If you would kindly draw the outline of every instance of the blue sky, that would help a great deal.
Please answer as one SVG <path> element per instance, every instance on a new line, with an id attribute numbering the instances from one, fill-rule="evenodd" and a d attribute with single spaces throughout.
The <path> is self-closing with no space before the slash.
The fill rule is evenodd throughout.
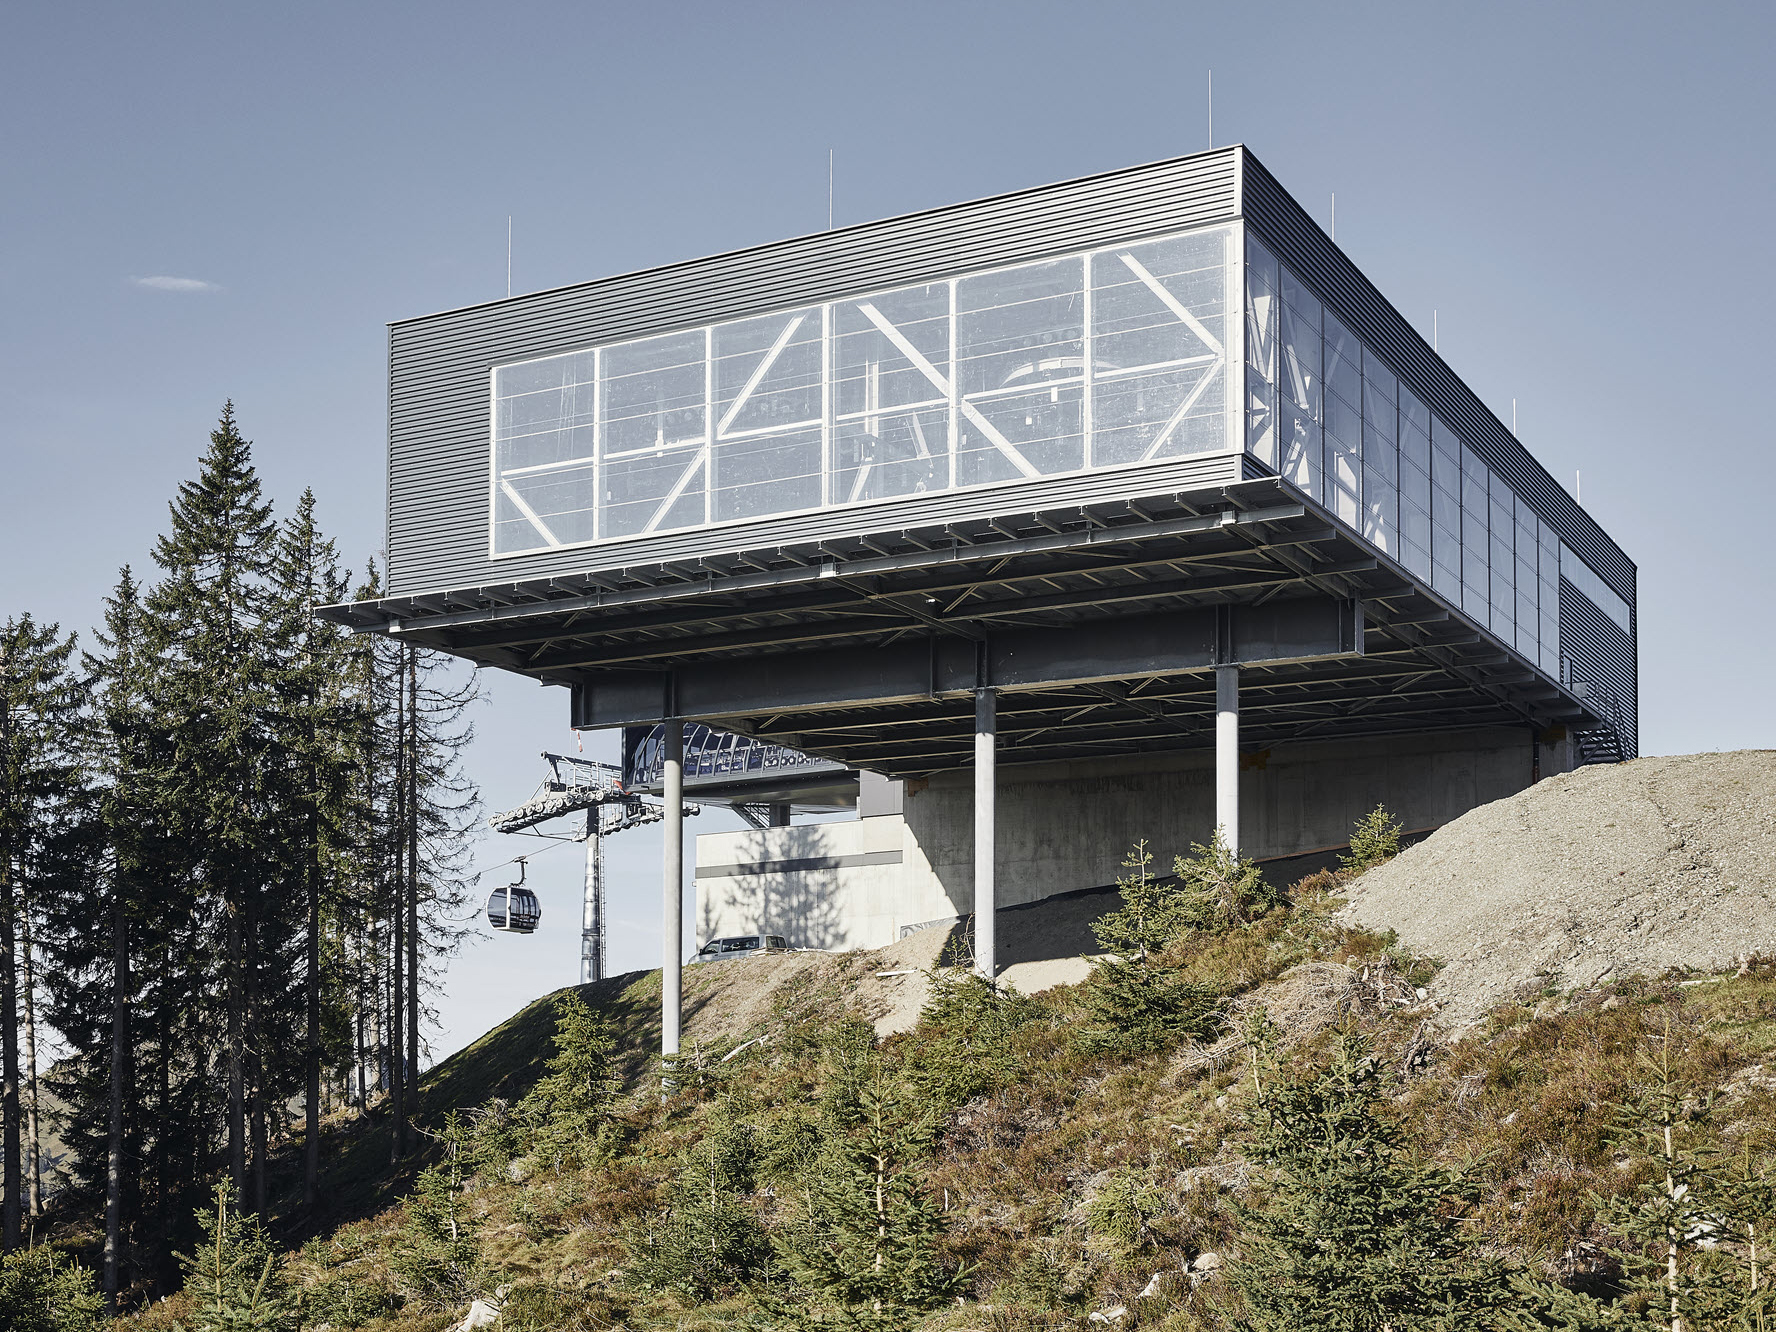
<path id="1" fill-rule="evenodd" d="M 1337 194 L 1337 241 L 1423 332 L 1437 313 L 1440 350 L 1483 398 L 1563 482 L 1582 470 L 1584 503 L 1641 565 L 1642 749 L 1649 754 L 1776 745 L 1769 661 L 1776 652 L 1766 498 L 1776 490 L 1767 344 L 1772 304 L 1772 9 L 1748 4 L 1353 4 L 735 3 L 15 5 L 0 20 L 0 615 L 27 610 L 84 630 L 123 562 L 143 566 L 175 485 L 190 474 L 224 398 L 233 398 L 271 493 L 286 507 L 306 484 L 353 565 L 381 547 L 386 322 L 503 295 L 510 215 L 515 291 L 550 287 L 824 228 L 831 148 L 836 221 L 852 223 L 1204 148 L 1206 75 L 1213 68 L 1215 141 L 1246 143 L 1323 224 Z M 560 847 L 537 860 L 547 924 L 533 939 L 469 940 L 450 972 L 435 1044 L 447 1053 L 533 996 L 575 977 L 578 850 Z M 544 747 L 570 745 L 563 694 L 488 675 L 472 769 L 495 808 L 529 795 Z M 646 831 L 613 850 L 613 964 L 624 969 L 657 961 L 657 850 Z M 514 848 L 489 841 L 480 863 L 504 861 Z"/>

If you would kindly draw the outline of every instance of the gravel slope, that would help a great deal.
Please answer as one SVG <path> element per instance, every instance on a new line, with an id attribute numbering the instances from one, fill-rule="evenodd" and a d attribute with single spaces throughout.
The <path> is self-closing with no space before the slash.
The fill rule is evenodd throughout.
<path id="1" fill-rule="evenodd" d="M 1443 1006 L 1439 1024 L 1453 1031 L 1472 1025 L 1494 1004 L 1552 986 L 1592 986 L 1612 975 L 1655 974 L 1674 966 L 1721 968 L 1750 953 L 1776 954 L 1776 750 L 1645 758 L 1552 777 L 1515 796 L 1479 807 L 1350 885 L 1346 919 L 1374 928 L 1393 928 L 1409 948 L 1447 961 L 1431 990 Z"/>

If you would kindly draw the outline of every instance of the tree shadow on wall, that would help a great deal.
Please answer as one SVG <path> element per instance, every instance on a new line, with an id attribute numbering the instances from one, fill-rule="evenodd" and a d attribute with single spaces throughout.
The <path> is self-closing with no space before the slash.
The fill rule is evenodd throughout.
<path id="1" fill-rule="evenodd" d="M 698 935 L 700 944 L 716 934 L 781 934 L 793 948 L 833 949 L 846 945 L 838 899 L 841 872 L 835 869 L 769 871 L 727 879 L 707 894 L 698 886 Z M 818 829 L 823 825 L 806 825 L 794 839 L 781 838 L 782 829 L 753 830 L 742 840 L 739 863 L 749 865 L 818 857 L 830 853 Z"/>

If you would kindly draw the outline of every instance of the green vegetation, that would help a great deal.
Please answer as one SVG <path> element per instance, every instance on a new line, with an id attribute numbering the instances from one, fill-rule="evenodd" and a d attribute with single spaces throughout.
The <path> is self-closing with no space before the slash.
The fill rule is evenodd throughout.
<path id="1" fill-rule="evenodd" d="M 280 1261 L 225 1187 L 202 1222 L 186 1291 L 125 1325 L 146 1332 L 256 1326 L 442 1332 L 477 1298 L 496 1302 L 509 1332 L 713 1332 L 718 1326 L 1055 1332 L 1099 1311 L 1118 1332 L 1389 1328 L 1673 1332 L 1706 1332 L 1761 1329 L 1769 1317 L 1770 1166 L 1776 1159 L 1776 968 L 1754 959 L 1733 976 L 1637 978 L 1498 1010 L 1483 1028 L 1449 1045 L 1436 1041 L 1416 991 L 1435 971 L 1389 936 L 1346 927 L 1334 912 L 1342 874 L 1319 874 L 1279 893 L 1221 847 L 1196 847 L 1160 879 L 1145 847 L 1130 854 L 1123 910 L 1100 924 L 1121 950 L 1078 983 L 1028 997 L 957 971 L 935 972 L 916 1027 L 884 1039 L 849 1003 L 876 960 L 845 956 L 781 965 L 756 1025 L 686 1051 L 664 1096 L 656 1063 L 658 975 L 602 982 L 539 1000 L 425 1078 L 419 1162 L 389 1166 L 387 1133 L 355 1114 L 336 1118 L 322 1147 L 326 1193 L 350 1219 Z M 48 1257 L 9 1260 L 0 1277 L 29 1293 L 53 1277 L 91 1301 L 91 1279 Z"/>
<path id="2" fill-rule="evenodd" d="M 1399 855 L 1402 828 L 1383 805 L 1378 805 L 1354 827 L 1347 854 L 1340 857 L 1340 868 L 1347 875 L 1359 874 Z"/>
<path id="3" fill-rule="evenodd" d="M 103 1298 L 96 1290 L 91 1273 L 49 1247 L 40 1247 L 0 1256 L 0 1327 L 9 1332 L 99 1332 L 106 1324 Z"/>

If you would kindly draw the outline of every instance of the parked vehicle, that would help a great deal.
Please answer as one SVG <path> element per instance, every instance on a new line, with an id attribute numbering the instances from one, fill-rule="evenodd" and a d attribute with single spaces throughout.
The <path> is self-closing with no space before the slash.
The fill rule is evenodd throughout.
<path id="1" fill-rule="evenodd" d="M 709 941 L 690 959 L 693 964 L 714 961 L 736 960 L 762 954 L 788 951 L 787 941 L 783 936 L 763 934 L 717 938 Z"/>

